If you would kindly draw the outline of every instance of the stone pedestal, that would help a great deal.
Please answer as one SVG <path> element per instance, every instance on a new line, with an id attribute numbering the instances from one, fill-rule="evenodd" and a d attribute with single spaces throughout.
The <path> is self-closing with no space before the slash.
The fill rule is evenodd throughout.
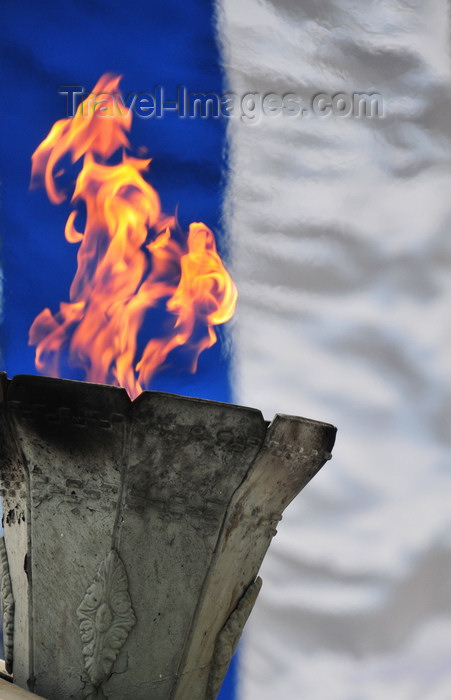
<path id="1" fill-rule="evenodd" d="M 124 389 L 34 376 L 2 377 L 0 465 L 5 536 L 0 549 L 6 666 L 13 672 L 14 682 L 51 700 L 109 698 L 116 700 L 214 700 L 262 582 L 256 575 L 285 507 L 329 458 L 336 432 L 333 426 L 301 418 L 277 415 L 269 426 L 258 410 L 148 391 L 131 403 Z"/>
<path id="2" fill-rule="evenodd" d="M 46 700 L 41 697 L 27 691 L 12 683 L 0 678 L 0 696 L 1 700 Z"/>

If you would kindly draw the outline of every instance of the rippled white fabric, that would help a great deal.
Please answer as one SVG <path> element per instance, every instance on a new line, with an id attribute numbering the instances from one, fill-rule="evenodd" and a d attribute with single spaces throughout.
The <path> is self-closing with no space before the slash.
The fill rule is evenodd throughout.
<path id="1" fill-rule="evenodd" d="M 239 96 L 249 92 L 297 93 L 308 98 L 318 93 L 380 92 L 384 103 L 383 118 L 266 116 L 254 125 L 235 118 L 229 124 L 231 178 L 227 198 L 227 220 L 233 239 L 233 266 L 240 294 L 236 323 L 235 399 L 262 409 L 268 419 L 277 411 L 333 422 L 339 430 L 333 459 L 288 509 L 262 569 L 263 587 L 242 645 L 240 700 L 450 700 L 451 696 L 451 172 L 450 47 L 449 6 L 445 0 L 402 0 L 358 2 L 354 0 L 221 0 L 218 24 L 229 88 Z"/>

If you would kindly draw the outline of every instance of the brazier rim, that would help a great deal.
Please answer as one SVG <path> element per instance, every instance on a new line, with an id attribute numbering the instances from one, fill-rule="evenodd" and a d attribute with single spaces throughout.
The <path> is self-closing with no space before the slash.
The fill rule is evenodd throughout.
<path id="1" fill-rule="evenodd" d="M 53 385 L 71 386 L 83 388 L 93 387 L 93 391 L 100 388 L 109 391 L 114 392 L 125 400 L 130 408 L 140 408 L 140 404 L 148 400 L 151 396 L 175 398 L 189 403 L 204 404 L 211 406 L 226 407 L 246 412 L 261 417 L 262 425 L 268 428 L 279 418 L 288 419 L 292 422 L 300 423 L 314 427 L 332 429 L 336 432 L 336 426 L 328 422 L 296 415 L 281 413 L 276 413 L 271 420 L 266 420 L 259 409 L 231 402 L 199 398 L 176 393 L 151 390 L 145 390 L 134 399 L 131 399 L 124 388 L 112 385 L 99 383 L 29 374 L 18 374 L 8 377 L 6 372 L 0 372 L 0 376 L 6 379 L 8 394 L 16 388 L 22 381 L 42 383 L 48 386 Z M 330 449 L 334 446 L 332 442 Z"/>

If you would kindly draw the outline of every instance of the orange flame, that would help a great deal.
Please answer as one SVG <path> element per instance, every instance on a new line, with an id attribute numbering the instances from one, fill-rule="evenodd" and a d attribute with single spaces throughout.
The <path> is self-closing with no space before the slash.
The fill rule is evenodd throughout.
<path id="1" fill-rule="evenodd" d="M 58 185 L 58 177 L 63 173 L 61 161 L 70 154 L 72 164 L 83 158 L 72 197 L 74 207 L 83 201 L 86 209 L 86 221 L 83 232 L 76 228 L 77 210 L 70 212 L 65 229 L 66 241 L 80 244 L 77 257 L 78 267 L 70 289 L 70 302 L 61 302 L 56 315 L 46 308 L 35 319 L 30 329 L 29 343 L 36 346 L 35 364 L 39 372 L 52 376 L 60 376 L 62 358 L 67 353 L 69 365 L 83 369 L 88 381 L 123 386 L 133 399 L 147 386 L 173 349 L 184 345 L 191 357 L 191 372 L 196 371 L 199 354 L 217 341 L 214 326 L 230 320 L 235 308 L 237 291 L 217 252 L 213 233 L 204 223 L 191 223 L 187 237 L 176 231 L 174 218 L 162 214 L 158 194 L 142 175 L 148 168 L 150 160 L 128 156 L 125 150 L 129 145 L 126 133 L 131 127 L 131 114 L 116 97 L 113 110 L 106 114 L 89 96 L 78 108 L 74 117 L 58 121 L 32 156 L 32 186 L 43 183 L 50 200 L 59 204 L 67 198 Z M 149 339 L 139 359 L 137 337 L 147 311 L 165 301 L 167 310 L 174 319 L 166 337 Z M 100 78 L 93 91 L 94 95 L 117 95 L 120 77 L 107 74 Z M 122 147 L 122 162 L 110 165 L 110 157 Z"/>

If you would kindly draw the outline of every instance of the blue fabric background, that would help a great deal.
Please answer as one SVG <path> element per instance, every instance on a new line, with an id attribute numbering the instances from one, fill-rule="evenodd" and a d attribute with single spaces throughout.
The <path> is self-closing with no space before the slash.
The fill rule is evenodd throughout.
<path id="1" fill-rule="evenodd" d="M 65 99 L 56 92 L 59 85 L 83 85 L 86 90 L 92 89 L 101 74 L 108 71 L 123 75 L 122 91 L 153 92 L 154 85 L 163 85 L 167 99 L 175 99 L 177 85 L 184 85 L 191 91 L 222 93 L 222 77 L 214 29 L 213 4 L 207 0 L 169 0 L 165 2 L 102 0 L 35 3 L 10 1 L 3 4 L 1 31 L 1 70 L 3 95 L 1 112 L 0 175 L 2 186 L 1 214 L 4 281 L 4 301 L 1 346 L 3 357 L 2 363 L 9 376 L 19 373 L 34 373 L 34 348 L 27 346 L 29 328 L 36 315 L 47 306 L 55 312 L 60 301 L 67 301 L 69 288 L 75 269 L 77 247 L 66 243 L 63 233 L 68 205 L 52 206 L 43 191 L 29 191 L 30 156 L 56 120 L 65 117 Z M 215 232 L 221 255 L 226 251 L 226 239 L 220 228 L 224 164 L 224 123 L 217 119 L 180 119 L 172 112 L 159 119 L 134 117 L 130 139 L 134 147 L 146 146 L 152 158 L 150 181 L 160 194 L 163 210 L 172 214 L 177 206 L 179 222 L 185 230 L 191 221 L 203 221 Z M 191 375 L 177 367 L 158 376 L 151 388 L 229 402 L 228 362 L 224 336 L 220 329 L 219 343 L 201 356 L 197 375 Z M 236 672 L 235 661 L 221 692 L 221 700 L 233 698 Z"/>
<path id="2" fill-rule="evenodd" d="M 210 2 L 199 0 L 158 2 L 85 2 L 47 2 L 43 8 L 38 3 L 8 2 L 3 12 L 2 63 L 3 108 L 1 113 L 3 137 L 0 149 L 3 210 L 3 256 L 5 281 L 4 316 L 2 333 L 3 363 L 9 375 L 34 372 L 34 348 L 27 346 L 28 330 L 35 316 L 46 306 L 55 312 L 60 301 L 68 300 L 69 287 L 75 270 L 76 247 L 65 242 L 63 228 L 69 210 L 68 205 L 52 206 L 43 191 L 29 191 L 30 156 L 56 120 L 65 117 L 66 98 L 56 93 L 59 85 L 83 85 L 86 90 L 92 89 L 102 73 L 109 71 L 123 75 L 122 92 L 153 92 L 155 85 L 162 85 L 168 100 L 175 99 L 177 85 L 185 85 L 188 90 L 222 93 L 222 81 Z M 179 223 L 186 230 L 191 221 L 204 221 L 216 234 L 220 250 L 224 254 L 225 243 L 220 231 L 223 167 L 224 123 L 217 119 L 181 119 L 174 113 L 166 113 L 162 119 L 134 117 L 130 138 L 133 147 L 146 146 L 152 158 L 150 180 L 161 196 L 163 210 L 172 214 L 178 206 Z M 219 329 L 222 341 L 201 356 L 198 374 L 193 376 L 177 367 L 156 377 L 152 388 L 217 400 L 230 400 L 223 329 Z"/>

